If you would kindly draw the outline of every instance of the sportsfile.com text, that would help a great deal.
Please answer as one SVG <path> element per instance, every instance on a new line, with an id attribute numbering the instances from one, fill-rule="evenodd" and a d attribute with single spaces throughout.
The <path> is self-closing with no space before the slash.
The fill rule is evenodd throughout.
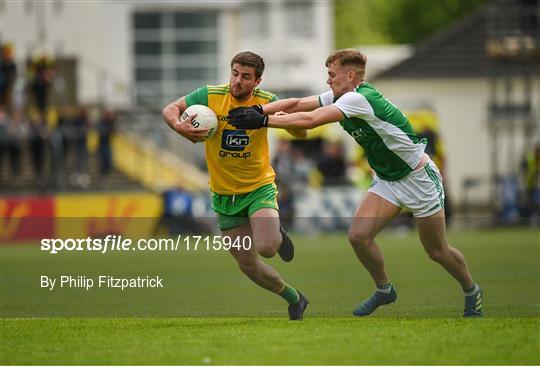
<path id="1" fill-rule="evenodd" d="M 232 238 L 228 236 L 204 236 L 196 235 L 186 236 L 178 235 L 175 239 L 171 238 L 143 238 L 135 240 L 119 235 L 108 235 L 104 237 L 94 238 L 89 236 L 85 238 L 75 238 L 59 239 L 47 238 L 41 240 L 41 251 L 47 252 L 51 254 L 56 254 L 62 251 L 89 251 L 104 254 L 110 251 L 211 251 L 238 249 L 250 250 L 252 245 L 252 239 L 248 236 Z"/>

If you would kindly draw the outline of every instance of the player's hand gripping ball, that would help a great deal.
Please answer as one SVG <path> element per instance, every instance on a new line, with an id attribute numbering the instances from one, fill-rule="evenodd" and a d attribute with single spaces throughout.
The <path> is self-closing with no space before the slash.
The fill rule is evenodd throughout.
<path id="1" fill-rule="evenodd" d="M 189 117 L 195 114 L 196 115 L 191 122 L 192 126 L 196 128 L 209 129 L 204 139 L 206 140 L 214 135 L 218 128 L 218 120 L 216 115 L 209 107 L 202 105 L 192 105 L 187 108 L 181 116 L 182 120 L 184 120 Z"/>

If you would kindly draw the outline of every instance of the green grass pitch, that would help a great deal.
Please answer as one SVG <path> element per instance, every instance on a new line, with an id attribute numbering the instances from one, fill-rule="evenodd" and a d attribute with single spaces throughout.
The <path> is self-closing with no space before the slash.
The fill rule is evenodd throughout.
<path id="1" fill-rule="evenodd" d="M 464 253 L 475 278 L 483 288 L 485 317 L 481 319 L 461 319 L 463 298 L 459 287 L 440 266 L 430 261 L 419 244 L 416 233 L 400 235 L 385 232 L 379 240 L 390 276 L 398 291 L 397 303 L 378 309 L 370 318 L 356 318 L 351 315 L 355 305 L 370 294 L 373 288 L 369 277 L 350 249 L 345 233 L 310 236 L 293 236 L 297 249 L 295 261 L 286 265 L 277 258 L 268 260 L 290 284 L 300 289 L 311 301 L 303 322 L 288 322 L 285 301 L 257 287 L 238 271 L 230 255 L 224 252 L 207 251 L 112 254 L 64 253 L 53 255 L 41 253 L 36 245 L 1 245 L 1 321 L 0 364 L 143 365 L 185 364 L 194 365 L 326 365 L 392 365 L 415 364 L 444 365 L 539 365 L 540 361 L 540 238 L 538 231 L 523 229 L 495 229 L 487 231 L 450 232 L 449 241 Z M 71 274 L 162 275 L 166 286 L 163 290 L 96 291 L 70 290 L 54 292 L 39 289 L 39 274 Z"/>

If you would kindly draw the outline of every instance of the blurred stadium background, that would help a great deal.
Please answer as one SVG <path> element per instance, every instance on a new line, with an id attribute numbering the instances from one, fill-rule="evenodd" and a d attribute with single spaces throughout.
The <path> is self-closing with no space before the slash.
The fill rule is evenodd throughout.
<path id="1" fill-rule="evenodd" d="M 50 214 L 56 216 L 137 216 L 167 218 L 212 217 L 208 201 L 207 178 L 202 144 L 187 144 L 162 122 L 159 111 L 167 103 L 201 85 L 227 82 L 230 58 L 239 51 L 251 50 L 264 56 L 267 66 L 262 86 L 282 97 L 313 95 L 326 90 L 324 59 L 336 47 L 358 47 L 368 55 L 368 79 L 407 113 L 420 135 L 429 137 L 428 151 L 441 167 L 447 183 L 448 211 L 456 226 L 539 225 L 539 170 L 539 6 L 536 0 L 506 1 L 447 1 L 432 5 L 426 1 L 378 2 L 344 1 L 177 1 L 99 1 L 93 2 L 55 1 L 4 1 L 0 1 L 2 54 L 0 122 L 0 171 L 3 218 Z M 297 142 L 272 130 L 271 147 L 280 186 L 282 215 L 293 230 L 295 217 L 312 217 L 320 229 L 320 217 L 326 217 L 323 229 L 343 229 L 361 195 L 369 185 L 371 174 L 359 148 L 336 125 L 310 132 L 309 139 Z M 10 228 L 11 240 L 23 235 Z M 400 224 L 409 225 L 406 214 Z M 83 205 L 84 200 L 92 200 L 93 205 Z"/>
<path id="2" fill-rule="evenodd" d="M 538 0 L 444 0 L 358 1 L 354 0 L 94 1 L 0 1 L 0 259 L 2 263 L 2 363 L 189 364 L 212 363 L 247 364 L 389 364 L 412 363 L 538 364 L 540 205 L 540 5 Z M 407 114 L 419 134 L 429 139 L 428 151 L 445 176 L 450 239 L 463 249 L 486 291 L 489 316 L 497 317 L 477 327 L 452 320 L 460 311 L 452 281 L 415 246 L 414 222 L 405 212 L 383 236 L 383 248 L 395 275 L 400 276 L 403 301 L 364 323 L 351 323 L 349 319 L 324 320 L 348 316 L 360 289 L 371 289 L 370 281 L 348 249 L 345 231 L 355 207 L 370 183 L 372 174 L 360 150 L 338 125 L 311 130 L 307 140 L 293 140 L 275 130 L 270 133 L 271 153 L 278 180 L 282 220 L 291 231 L 301 255 L 289 268 L 271 259 L 273 265 L 285 276 L 297 280 L 313 299 L 304 330 L 279 322 L 286 312 L 279 300 L 256 287 L 238 273 L 228 253 L 134 254 L 130 257 L 68 254 L 51 256 L 36 250 L 40 238 L 103 236 L 109 233 L 140 237 L 216 232 L 215 218 L 210 208 L 203 144 L 190 144 L 171 131 L 161 119 L 162 106 L 202 85 L 228 82 L 230 57 L 245 49 L 261 54 L 267 63 L 261 86 L 283 98 L 317 94 L 327 89 L 324 61 L 331 49 L 357 47 L 368 56 L 368 79 Z M 34 279 L 44 272 L 97 274 L 105 270 L 125 275 L 156 271 L 169 276 L 171 287 L 163 293 L 135 292 L 123 298 L 112 292 L 83 297 L 82 293 L 54 295 L 38 289 Z M 71 316 L 168 316 L 199 317 L 184 320 L 62 319 L 19 320 L 15 317 Z M 373 350 L 366 327 L 388 339 Z M 422 287 L 438 285 L 433 303 L 425 304 Z M 146 352 L 148 332 L 155 336 L 156 354 Z M 70 351 L 64 346 L 67 338 L 79 342 Z M 444 340 L 442 348 L 430 348 L 434 339 Z M 95 340 L 116 346 L 104 350 Z M 221 321 L 212 317 L 248 317 Z M 409 324 L 398 317 L 419 318 Z M 300 344 L 282 341 L 285 334 Z M 271 347 L 258 341 L 277 340 Z M 429 316 L 449 319 L 419 320 Z"/>

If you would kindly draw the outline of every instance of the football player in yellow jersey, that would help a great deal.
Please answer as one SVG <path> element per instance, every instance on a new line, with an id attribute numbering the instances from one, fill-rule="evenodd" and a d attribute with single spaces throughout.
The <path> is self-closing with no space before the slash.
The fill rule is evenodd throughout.
<path id="1" fill-rule="evenodd" d="M 240 270 L 258 285 L 283 297 L 289 304 L 289 319 L 294 320 L 301 320 L 309 301 L 298 291 L 283 281 L 277 271 L 260 260 L 258 255 L 269 258 L 278 253 L 284 261 L 291 261 L 294 255 L 294 247 L 280 225 L 277 201 L 277 189 L 275 183 L 275 173 L 270 163 L 267 134 L 267 129 L 251 130 L 237 129 L 226 121 L 226 117 L 230 109 L 244 106 L 261 105 L 277 100 L 275 95 L 258 88 L 265 66 L 262 57 L 251 52 L 238 53 L 232 60 L 229 84 L 202 87 L 166 106 L 162 112 L 164 120 L 171 128 L 184 137 L 194 143 L 202 141 L 208 130 L 192 128 L 191 121 L 194 116 L 182 120 L 180 116 L 188 106 L 199 104 L 205 105 L 213 110 L 218 118 L 218 131 L 210 138 L 205 141 L 206 160 L 210 177 L 210 188 L 212 192 L 212 206 L 218 217 L 218 224 L 224 236 L 229 237 L 233 243 L 236 239 L 244 240 L 249 235 L 253 244 L 248 251 L 243 248 L 231 248 L 230 252 L 237 262 Z M 306 130 L 289 130 L 292 135 L 301 138 L 306 136 Z"/>

